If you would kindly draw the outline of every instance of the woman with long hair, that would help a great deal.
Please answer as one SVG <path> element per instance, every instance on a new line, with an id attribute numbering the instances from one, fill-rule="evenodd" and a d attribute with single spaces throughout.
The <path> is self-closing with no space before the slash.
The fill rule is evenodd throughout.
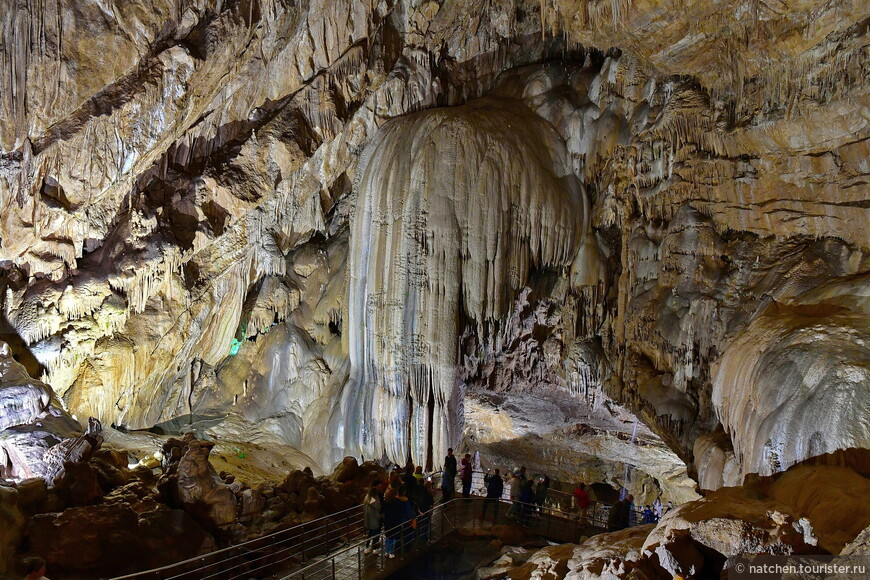
<path id="1" fill-rule="evenodd" d="M 381 482 L 375 482 L 371 486 L 364 500 L 364 522 L 367 530 L 368 536 L 364 553 L 368 554 L 374 551 L 378 548 L 378 541 L 383 521 L 381 492 L 380 490 Z"/>

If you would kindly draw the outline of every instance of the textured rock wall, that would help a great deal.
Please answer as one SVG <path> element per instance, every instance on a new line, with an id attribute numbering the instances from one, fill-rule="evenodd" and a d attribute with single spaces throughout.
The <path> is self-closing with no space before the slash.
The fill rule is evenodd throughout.
<path id="1" fill-rule="evenodd" d="M 858 2 L 771 6 L 747 3 L 436 1 L 370 2 L 191 1 L 82 3 L 59 0 L 4 11 L 0 178 L 0 252 L 5 330 L 34 356 L 70 411 L 134 428 L 209 418 L 252 427 L 253 436 L 298 446 L 326 467 L 352 451 L 421 461 L 464 433 L 463 390 L 524 393 L 556 388 L 572 398 L 599 387 L 638 416 L 687 462 L 698 456 L 712 488 L 750 471 L 775 471 L 816 452 L 867 444 L 865 328 L 868 260 L 868 156 L 866 12 Z M 807 430 L 823 410 L 850 419 L 841 429 Z M 579 190 L 581 183 L 589 199 L 589 216 L 566 201 Z M 385 296 L 384 307 L 371 311 L 362 296 Z"/>

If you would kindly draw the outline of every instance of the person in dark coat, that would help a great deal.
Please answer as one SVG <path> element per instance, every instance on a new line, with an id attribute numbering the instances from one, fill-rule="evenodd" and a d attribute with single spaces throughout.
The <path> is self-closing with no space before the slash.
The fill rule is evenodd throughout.
<path id="1" fill-rule="evenodd" d="M 418 523 L 417 534 L 424 539 L 428 539 L 430 530 L 431 518 L 431 511 L 434 505 L 434 498 L 432 490 L 432 484 L 430 480 L 426 480 L 416 486 L 416 499 L 415 503 Z"/>
<path id="2" fill-rule="evenodd" d="M 392 487 L 386 491 L 383 509 L 384 525 L 386 540 L 386 552 L 388 558 L 394 558 L 398 541 L 408 533 L 405 524 L 414 519 L 414 514 L 410 503 L 405 495 L 404 485 L 397 488 Z"/>
<path id="3" fill-rule="evenodd" d="M 520 518 L 520 523 L 523 525 L 527 525 L 533 508 L 534 496 L 533 480 L 527 479 L 521 488 L 519 500 L 521 505 Z"/>
<path id="4" fill-rule="evenodd" d="M 461 470 L 460 477 L 462 484 L 462 494 L 463 498 L 469 498 L 472 484 L 473 472 L 471 457 L 470 453 L 466 453 L 461 462 Z"/>
<path id="5" fill-rule="evenodd" d="M 630 509 L 631 502 L 633 501 L 633 496 L 630 495 L 623 499 L 620 499 L 617 503 L 613 505 L 608 516 L 608 531 L 617 531 L 629 527 Z"/>
<path id="6" fill-rule="evenodd" d="M 498 511 L 500 500 L 503 494 L 504 486 L 504 482 L 500 474 L 500 470 L 496 468 L 493 473 L 487 473 L 484 478 L 486 490 L 486 497 L 483 502 L 481 517 L 481 523 L 485 518 L 489 505 L 493 505 L 494 509 L 492 520 L 492 524 L 494 525 L 498 515 Z"/>
<path id="7" fill-rule="evenodd" d="M 536 487 L 534 497 L 534 502 L 538 509 L 538 513 L 544 513 L 542 509 L 546 501 L 550 484 L 550 480 L 548 476 L 544 476 L 539 482 Z"/>
<path id="8" fill-rule="evenodd" d="M 416 508 L 417 490 L 417 480 L 414 476 L 415 467 L 413 463 L 409 461 L 400 477 L 402 484 L 404 484 L 406 491 L 406 495 L 411 503 L 413 508 Z"/>
<path id="9" fill-rule="evenodd" d="M 445 457 L 441 484 L 443 497 L 442 501 L 445 502 L 452 500 L 455 490 L 455 479 L 457 472 L 457 461 L 452 448 L 448 448 L 447 456 Z"/>

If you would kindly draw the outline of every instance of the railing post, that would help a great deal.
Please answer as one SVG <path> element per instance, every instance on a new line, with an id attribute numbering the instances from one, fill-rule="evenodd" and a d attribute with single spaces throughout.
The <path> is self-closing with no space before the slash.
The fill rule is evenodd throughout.
<path id="1" fill-rule="evenodd" d="M 547 532 L 547 536 L 549 537 L 551 532 L 550 529 L 551 524 L 552 514 L 547 514 L 544 510 L 550 509 L 548 508 L 544 508 L 542 505 L 542 513 L 547 520 L 546 528 Z"/>
<path id="2" fill-rule="evenodd" d="M 335 559 L 334 555 L 331 559 L 331 563 L 332 577 L 333 580 L 336 580 L 335 560 Z"/>

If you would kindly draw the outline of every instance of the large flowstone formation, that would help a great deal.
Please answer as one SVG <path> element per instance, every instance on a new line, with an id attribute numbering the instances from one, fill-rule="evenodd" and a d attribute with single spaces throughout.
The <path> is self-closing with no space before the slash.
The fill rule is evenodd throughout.
<path id="1" fill-rule="evenodd" d="M 581 186 L 572 172 L 564 144 L 554 129 L 518 102 L 485 98 L 465 106 L 434 110 L 396 119 L 381 128 L 361 160 L 356 186 L 357 197 L 350 241 L 347 337 L 351 371 L 342 404 L 347 420 L 344 445 L 368 457 L 385 456 L 399 463 L 409 456 L 416 464 L 440 465 L 441 452 L 458 439 L 463 390 L 457 380 L 457 362 L 465 354 L 457 340 L 469 325 L 478 337 L 500 333 L 516 293 L 528 284 L 534 270 L 566 274 L 576 257 L 588 223 L 588 206 Z"/>

